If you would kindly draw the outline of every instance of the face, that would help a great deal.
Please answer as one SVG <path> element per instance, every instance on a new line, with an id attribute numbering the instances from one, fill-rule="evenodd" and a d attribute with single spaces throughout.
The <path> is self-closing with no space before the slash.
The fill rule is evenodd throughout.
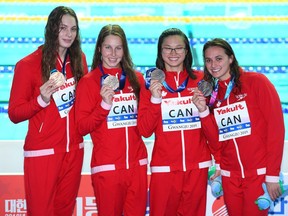
<path id="1" fill-rule="evenodd" d="M 205 52 L 205 64 L 207 69 L 212 76 L 220 80 L 227 80 L 229 77 L 230 79 L 230 64 L 232 63 L 233 59 L 233 57 L 229 57 L 225 52 L 223 48 L 221 47 L 216 46 L 212 46 L 212 47 L 207 48 Z"/>
<path id="2" fill-rule="evenodd" d="M 105 68 L 116 68 L 120 67 L 120 63 L 123 57 L 124 53 L 122 41 L 120 37 L 118 36 L 112 35 L 108 35 L 104 40 L 101 46 L 101 50 L 100 51 L 102 55 L 102 59 L 103 65 Z"/>
<path id="3" fill-rule="evenodd" d="M 71 46 L 75 39 L 77 34 L 77 27 L 75 18 L 67 14 L 65 15 L 63 15 L 62 20 L 59 27 L 59 33 L 58 37 L 59 43 L 59 53 L 60 53 L 64 51 Z"/>
<path id="4" fill-rule="evenodd" d="M 162 57 L 164 61 L 166 71 L 176 71 L 178 72 L 183 70 L 183 64 L 185 57 L 187 53 L 184 42 L 181 36 L 177 35 L 172 35 L 174 36 L 169 36 L 164 39 L 162 45 Z"/>

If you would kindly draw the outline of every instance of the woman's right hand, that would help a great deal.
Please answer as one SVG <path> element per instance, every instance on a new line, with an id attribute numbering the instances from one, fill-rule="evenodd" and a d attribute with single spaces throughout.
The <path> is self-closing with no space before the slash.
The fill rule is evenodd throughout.
<path id="1" fill-rule="evenodd" d="M 112 105 L 113 99 L 113 95 L 114 97 L 115 93 L 111 87 L 107 85 L 104 85 L 101 87 L 100 94 L 104 102 L 110 105 Z"/>
<path id="2" fill-rule="evenodd" d="M 42 99 L 47 103 L 49 103 L 51 98 L 52 94 L 57 91 L 58 87 L 56 84 L 56 81 L 52 79 L 50 79 L 41 86 L 40 87 L 40 94 Z"/>
<path id="3" fill-rule="evenodd" d="M 159 81 L 155 80 L 151 80 L 151 84 L 149 88 L 149 89 L 151 93 L 154 98 L 161 98 L 162 96 L 162 86 L 163 86 Z"/>
<path id="4" fill-rule="evenodd" d="M 207 108 L 206 102 L 206 98 L 198 88 L 197 87 L 194 91 L 194 96 L 193 94 L 192 100 L 194 104 L 197 108 L 199 112 L 204 112 Z"/>

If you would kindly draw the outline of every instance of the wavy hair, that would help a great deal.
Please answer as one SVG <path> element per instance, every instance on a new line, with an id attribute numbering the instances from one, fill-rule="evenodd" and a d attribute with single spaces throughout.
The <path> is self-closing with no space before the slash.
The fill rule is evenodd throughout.
<path id="1" fill-rule="evenodd" d="M 91 70 L 93 70 L 99 66 L 101 63 L 102 65 L 102 60 L 101 47 L 106 37 L 110 35 L 118 36 L 121 40 L 122 41 L 123 49 L 124 54 L 122 59 L 121 62 L 122 69 L 124 70 L 133 89 L 135 95 L 136 95 L 137 99 L 139 99 L 140 85 L 134 69 L 134 65 L 130 54 L 126 37 L 124 30 L 118 25 L 116 24 L 108 24 L 101 29 L 99 33 L 95 47 Z"/>
<path id="2" fill-rule="evenodd" d="M 42 79 L 44 82 L 48 80 L 50 75 L 50 71 L 55 67 L 57 59 L 57 54 L 59 46 L 59 43 L 58 39 L 60 26 L 62 19 L 63 15 L 69 15 L 75 18 L 77 29 L 76 37 L 70 48 L 68 49 L 71 63 L 72 73 L 77 83 L 84 74 L 84 71 L 82 61 L 82 56 L 81 41 L 80 37 L 78 19 L 76 14 L 74 10 L 68 7 L 62 6 L 58 6 L 50 13 L 45 29 L 45 41 L 42 48 Z"/>
<path id="3" fill-rule="evenodd" d="M 189 41 L 187 37 L 180 29 L 176 28 L 170 28 L 163 31 L 158 40 L 158 46 L 156 63 L 156 67 L 162 70 L 166 69 L 165 68 L 164 59 L 163 61 L 162 54 L 162 45 L 164 41 L 167 37 L 176 35 L 181 37 L 182 38 L 185 45 L 185 49 L 187 50 L 187 54 L 186 55 L 183 63 L 184 67 L 192 79 L 196 79 L 196 75 L 193 72 L 192 66 L 193 60 L 192 54 Z"/>

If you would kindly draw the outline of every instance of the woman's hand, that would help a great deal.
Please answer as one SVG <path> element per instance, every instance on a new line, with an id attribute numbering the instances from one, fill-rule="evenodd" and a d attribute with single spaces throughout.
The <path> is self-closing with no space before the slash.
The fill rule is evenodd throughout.
<path id="1" fill-rule="evenodd" d="M 52 79 L 49 79 L 48 81 L 43 84 L 40 88 L 40 93 L 41 97 L 45 103 L 49 103 L 51 98 L 51 95 L 55 92 L 56 92 L 58 88 L 57 83 L 58 82 Z"/>
<path id="2" fill-rule="evenodd" d="M 193 103 L 194 103 L 197 108 L 199 112 L 203 112 L 207 109 L 206 100 L 206 99 L 202 93 L 197 87 L 194 92 L 194 94 L 192 98 Z"/>
<path id="3" fill-rule="evenodd" d="M 162 96 L 162 86 L 163 86 L 159 81 L 155 80 L 151 80 L 151 84 L 149 88 L 149 89 L 151 93 L 154 98 L 161 98 Z"/>
<path id="4" fill-rule="evenodd" d="M 276 183 L 266 182 L 267 190 L 272 201 L 274 201 L 279 197 L 280 197 L 282 193 L 279 183 Z"/>
<path id="5" fill-rule="evenodd" d="M 110 105 L 112 105 L 113 99 L 113 97 L 115 94 L 114 90 L 109 86 L 107 85 L 103 85 L 100 91 L 100 94 L 104 102 Z"/>

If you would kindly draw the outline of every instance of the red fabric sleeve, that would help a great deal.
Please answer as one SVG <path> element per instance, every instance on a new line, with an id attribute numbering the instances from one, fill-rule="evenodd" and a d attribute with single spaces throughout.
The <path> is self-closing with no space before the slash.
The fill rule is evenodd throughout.
<path id="1" fill-rule="evenodd" d="M 151 101 L 151 95 L 150 90 L 146 89 L 144 81 L 141 85 L 140 96 L 139 104 L 138 117 L 138 121 L 137 123 L 140 134 L 145 137 L 150 137 L 153 133 L 161 116 L 161 103 L 159 104 L 153 104 Z"/>
<path id="2" fill-rule="evenodd" d="M 265 147 L 267 148 L 267 168 L 266 175 L 271 176 L 279 176 L 284 146 L 285 132 L 284 120 L 283 115 L 282 108 L 279 96 L 274 86 L 268 79 L 265 75 L 259 73 L 259 77 L 258 81 L 253 83 L 254 89 L 257 89 L 258 99 L 254 101 L 259 104 L 258 105 L 262 114 L 262 115 L 265 120 L 267 128 L 266 133 Z"/>
<path id="3" fill-rule="evenodd" d="M 84 136 L 90 133 L 101 126 L 102 123 L 105 122 L 110 110 L 106 110 L 101 107 L 101 103 L 102 99 L 100 95 L 100 77 L 97 83 L 97 76 L 93 76 L 93 71 L 83 77 L 80 81 L 77 88 L 76 95 L 77 99 L 75 103 L 76 121 L 78 128 L 79 133 Z"/>
<path id="4" fill-rule="evenodd" d="M 18 62 L 15 67 L 13 80 L 11 89 L 8 109 L 8 113 L 10 120 L 14 123 L 18 123 L 29 119 L 35 115 L 38 112 L 43 109 L 37 102 L 37 97 L 40 93 L 40 90 L 39 90 L 41 82 L 41 75 L 41 70 L 40 65 L 41 59 L 39 59 L 39 65 L 34 65 L 24 60 Z"/>

